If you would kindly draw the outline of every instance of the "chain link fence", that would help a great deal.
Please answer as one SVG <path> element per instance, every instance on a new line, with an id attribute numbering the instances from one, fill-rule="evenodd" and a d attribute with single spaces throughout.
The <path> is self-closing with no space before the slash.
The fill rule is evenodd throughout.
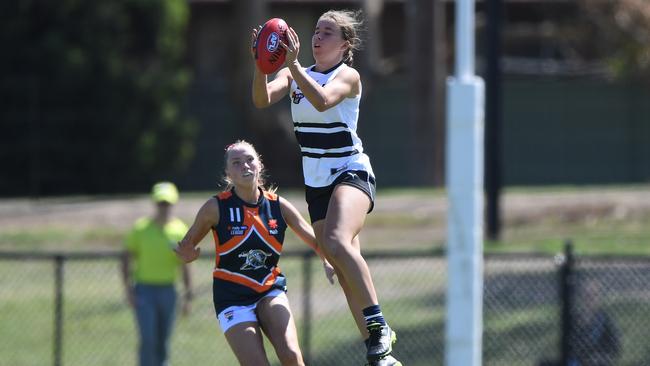
<path id="1" fill-rule="evenodd" d="M 569 311 L 572 320 L 567 331 L 567 351 L 571 359 L 576 361 L 580 365 L 593 365 L 597 366 L 612 365 L 650 365 L 650 264 L 646 258 L 632 259 L 604 258 L 577 258 L 575 270 L 569 279 L 573 297 Z"/>
<path id="2" fill-rule="evenodd" d="M 594 357 L 579 365 L 650 365 L 650 319 L 650 290 L 647 285 L 650 273 L 650 258 L 579 258 L 570 263 L 563 256 L 536 255 L 489 255 L 485 258 L 483 365 L 560 365 L 567 354 L 576 357 L 584 351 Z M 99 254 L 35 255 L 0 253 L 0 350 L 3 365 L 136 365 L 137 333 L 133 313 L 126 303 L 120 274 L 118 253 Z M 398 333 L 398 341 L 394 354 L 406 365 L 442 365 L 444 357 L 445 294 L 447 279 L 446 261 L 442 253 L 425 252 L 395 253 L 366 253 L 385 316 Z M 308 365 L 364 365 L 364 348 L 341 289 L 328 283 L 318 260 L 307 253 L 284 253 L 280 264 L 288 279 L 289 297 L 296 320 L 303 352 Z M 218 327 L 211 301 L 213 261 L 207 257 L 191 264 L 196 295 L 190 316 L 177 316 L 171 349 L 171 365 L 238 365 Z M 273 365 L 279 365 L 270 344 L 265 345 Z M 601 315 L 595 317 L 590 314 L 605 314 L 611 331 L 605 332 Z M 571 301 L 563 301 L 562 294 L 571 289 Z M 612 344 L 616 344 L 612 353 L 598 352 Z M 564 311 L 566 302 L 571 305 L 571 312 Z M 591 339 L 609 339 L 600 344 Z"/>
<path id="3" fill-rule="evenodd" d="M 560 342 L 560 302 L 558 284 L 558 266 L 551 256 L 519 255 L 504 255 L 487 256 L 484 263 L 484 312 L 483 359 L 485 365 L 506 365 L 511 366 L 524 365 L 529 366 L 536 365 L 536 361 L 550 356 L 555 358 Z"/>

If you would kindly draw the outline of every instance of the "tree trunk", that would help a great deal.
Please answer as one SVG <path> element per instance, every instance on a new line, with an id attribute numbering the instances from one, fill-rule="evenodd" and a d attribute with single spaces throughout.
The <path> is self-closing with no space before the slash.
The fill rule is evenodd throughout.
<path id="1" fill-rule="evenodd" d="M 440 0 L 414 0 L 407 3 L 407 19 L 408 27 L 407 38 L 409 74 L 409 86 L 410 95 L 409 114 L 412 133 L 413 148 L 409 155 L 413 156 L 412 163 L 410 167 L 417 184 L 441 186 L 444 182 L 445 96 L 445 82 L 446 72 L 444 52 L 444 6 Z"/>

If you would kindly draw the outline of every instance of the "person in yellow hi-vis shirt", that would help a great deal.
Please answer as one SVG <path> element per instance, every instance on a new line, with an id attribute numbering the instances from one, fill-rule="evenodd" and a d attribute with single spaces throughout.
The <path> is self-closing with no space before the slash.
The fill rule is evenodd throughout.
<path id="1" fill-rule="evenodd" d="M 152 200 L 155 204 L 155 211 L 152 217 L 144 217 L 137 220 L 126 240 L 126 251 L 122 263 L 122 270 L 128 303 L 135 311 L 139 332 L 139 366 L 159 366 L 168 364 L 168 345 L 174 322 L 177 295 L 174 286 L 179 270 L 181 268 L 185 287 L 182 314 L 188 314 L 192 297 L 189 269 L 176 256 L 172 250 L 189 229 L 185 223 L 171 215 L 171 208 L 178 202 L 179 194 L 175 184 L 168 182 L 159 182 L 152 187 Z"/>

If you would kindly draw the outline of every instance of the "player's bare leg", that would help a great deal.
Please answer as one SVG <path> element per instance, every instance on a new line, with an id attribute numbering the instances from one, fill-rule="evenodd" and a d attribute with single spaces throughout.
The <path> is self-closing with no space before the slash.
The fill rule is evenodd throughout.
<path id="1" fill-rule="evenodd" d="M 258 303 L 257 310 L 258 318 L 261 324 L 262 329 L 269 339 L 275 350 L 279 360 L 283 366 L 304 366 L 303 358 L 299 346 L 298 338 L 294 320 L 289 304 L 287 296 L 279 296 L 277 297 L 268 297 L 264 298 Z"/>
<path id="2" fill-rule="evenodd" d="M 351 307 L 361 307 L 369 336 L 367 344 L 367 359 L 372 362 L 378 361 L 392 352 L 392 344 L 395 339 L 395 334 L 386 323 L 379 307 L 377 297 L 368 266 L 361 254 L 359 244 L 354 242 L 364 224 L 366 215 L 371 203 L 369 198 L 363 191 L 351 186 L 342 184 L 335 187 L 331 196 L 326 217 L 321 230 L 314 230 L 322 236 L 318 239 L 327 258 L 337 270 L 339 277 L 345 281 L 349 290 L 346 294 Z"/>
<path id="3" fill-rule="evenodd" d="M 356 301 L 351 289 L 347 283 L 340 269 L 338 269 L 333 265 L 334 268 L 337 274 L 337 278 L 340 285 L 344 292 L 349 308 L 363 340 L 368 340 L 368 332 L 366 328 L 366 322 L 363 316 L 362 307 Z M 322 230 L 324 225 L 324 221 L 321 221 L 314 223 L 314 230 L 319 241 L 322 236 Z M 358 250 L 360 250 L 359 236 L 357 235 L 351 244 Z"/>
<path id="4" fill-rule="evenodd" d="M 354 303 L 353 296 L 348 295 L 351 290 L 343 278 L 344 277 L 338 275 L 338 269 L 337 271 L 338 280 L 346 296 L 346 298 L 356 324 L 360 332 L 366 346 L 367 348 L 369 335 L 366 326 L 366 322 L 363 316 L 362 309 L 358 304 Z M 387 355 L 377 361 L 372 362 L 367 365 L 371 366 L 400 366 L 403 364 L 391 355 Z M 356 247 L 359 247 L 359 241 L 358 236 L 355 237 Z"/>
<path id="5" fill-rule="evenodd" d="M 257 322 L 245 322 L 233 326 L 225 332 L 225 336 L 230 346 L 237 358 L 240 365 L 245 366 L 270 366 L 270 365 L 265 353 L 262 336 L 262 332 Z"/>

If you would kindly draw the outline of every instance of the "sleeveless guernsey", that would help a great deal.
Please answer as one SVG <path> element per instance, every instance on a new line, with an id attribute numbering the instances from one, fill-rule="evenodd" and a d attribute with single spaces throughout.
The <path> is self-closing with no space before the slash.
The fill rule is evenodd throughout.
<path id="1" fill-rule="evenodd" d="M 363 152 L 362 143 L 356 132 L 357 126 L 361 93 L 353 98 L 346 98 L 334 107 L 322 112 L 317 111 L 313 105 L 305 98 L 294 80 L 290 90 L 291 108 L 294 125 L 294 131 L 301 150 L 304 180 L 307 187 L 322 187 L 329 186 L 342 173 L 349 170 L 363 170 L 374 176 L 368 156 Z M 306 73 L 319 84 L 324 86 L 337 75 L 340 71 L 348 66 L 342 63 L 324 73 L 313 71 L 314 65 L 304 69 Z"/>
<path id="2" fill-rule="evenodd" d="M 218 224 L 212 227 L 216 250 L 215 267 L 213 273 L 214 303 L 217 314 L 229 306 L 238 305 L 249 305 L 259 300 L 269 291 L 275 288 L 286 290 L 286 281 L 277 265 L 279 260 L 287 225 L 282 216 L 278 195 L 264 192 L 256 204 L 250 204 L 242 200 L 235 194 L 233 190 L 214 196 L 218 200 L 220 216 Z"/>

